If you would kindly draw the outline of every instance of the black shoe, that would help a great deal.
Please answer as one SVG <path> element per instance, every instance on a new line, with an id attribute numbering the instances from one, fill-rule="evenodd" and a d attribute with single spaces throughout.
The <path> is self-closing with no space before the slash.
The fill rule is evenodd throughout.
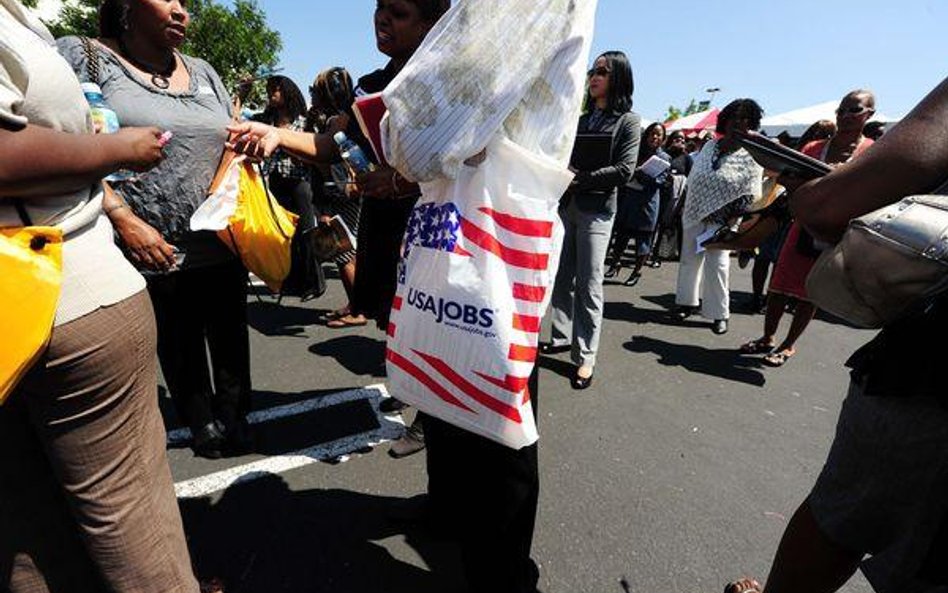
<path id="1" fill-rule="evenodd" d="M 724 319 L 718 319 L 713 322 L 712 327 L 712 332 L 717 335 L 722 335 L 727 333 L 728 329 L 728 321 Z"/>
<path id="2" fill-rule="evenodd" d="M 698 310 L 698 307 L 678 306 L 672 313 L 673 318 L 679 321 L 683 321 L 695 314 Z"/>
<path id="3" fill-rule="evenodd" d="M 638 282 L 641 277 L 640 273 L 633 272 L 623 283 L 624 286 L 631 287 L 635 286 Z"/>
<path id="4" fill-rule="evenodd" d="M 223 455 L 223 450 L 225 443 L 225 438 L 218 426 L 216 422 L 211 422 L 193 432 L 192 443 L 192 449 L 196 456 L 211 459 L 220 459 Z"/>
<path id="5" fill-rule="evenodd" d="M 389 414 L 397 412 L 410 406 L 394 397 L 383 398 L 379 405 L 379 410 L 384 414 Z"/>
<path id="6" fill-rule="evenodd" d="M 552 355 L 566 352 L 571 349 L 571 345 L 555 345 L 551 342 L 541 342 L 539 345 L 539 353 L 546 355 Z"/>
<path id="7" fill-rule="evenodd" d="M 614 265 L 608 268 L 604 275 L 604 278 L 610 279 L 617 276 L 622 266 Z"/>
<path id="8" fill-rule="evenodd" d="M 571 379 L 571 387 L 575 390 L 584 390 L 590 387 L 593 381 L 593 374 L 588 377 L 581 377 L 577 374 L 573 374 L 575 375 Z"/>
<path id="9" fill-rule="evenodd" d="M 656 269 L 661 268 L 662 264 L 662 261 L 658 259 L 651 259 L 647 261 L 645 265 L 650 268 Z"/>

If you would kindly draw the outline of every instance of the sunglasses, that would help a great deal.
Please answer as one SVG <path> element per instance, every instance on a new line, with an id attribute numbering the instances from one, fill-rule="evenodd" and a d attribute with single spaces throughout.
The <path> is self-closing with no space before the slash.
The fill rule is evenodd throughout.
<path id="1" fill-rule="evenodd" d="M 839 115 L 857 116 L 873 110 L 869 107 L 863 106 L 853 106 L 843 109 L 837 109 L 836 113 Z"/>
<path id="2" fill-rule="evenodd" d="M 599 76 L 608 77 L 610 73 L 609 69 L 605 67 L 599 67 L 591 69 L 587 72 L 588 77 Z"/>

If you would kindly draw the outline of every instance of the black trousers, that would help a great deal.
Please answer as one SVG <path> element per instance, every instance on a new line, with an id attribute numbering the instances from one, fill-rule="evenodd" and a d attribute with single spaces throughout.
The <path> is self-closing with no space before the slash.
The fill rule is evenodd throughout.
<path id="1" fill-rule="evenodd" d="M 158 331 L 158 356 L 163 374 L 180 420 L 195 430 L 217 419 L 229 427 L 244 419 L 249 410 L 251 387 L 249 341 L 247 318 L 247 272 L 237 259 L 225 263 L 148 277 L 148 290 L 153 303 Z M 211 363 L 209 370 L 208 351 Z"/>
<path id="2" fill-rule="evenodd" d="M 530 557 L 539 495 L 538 452 L 536 444 L 519 450 L 514 450 L 426 415 L 424 421 L 430 499 L 436 523 L 447 526 L 450 534 L 460 541 L 465 576 L 473 593 L 536 593 L 539 574 L 537 567 Z M 529 382 L 535 416 L 537 411 L 538 376 L 536 368 Z"/>

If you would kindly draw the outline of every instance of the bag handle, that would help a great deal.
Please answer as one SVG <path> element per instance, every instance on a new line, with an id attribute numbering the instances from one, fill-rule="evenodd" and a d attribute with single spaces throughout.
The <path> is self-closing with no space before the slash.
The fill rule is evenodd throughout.
<path id="1" fill-rule="evenodd" d="M 93 82 L 99 85 L 100 79 L 100 58 L 99 54 L 93 46 L 93 42 L 89 37 L 81 36 L 80 39 L 86 59 L 86 74 L 89 82 Z"/>
<path id="2" fill-rule="evenodd" d="M 15 208 L 22 222 L 25 227 L 33 226 L 33 224 L 22 199 L 14 199 L 13 202 Z"/>

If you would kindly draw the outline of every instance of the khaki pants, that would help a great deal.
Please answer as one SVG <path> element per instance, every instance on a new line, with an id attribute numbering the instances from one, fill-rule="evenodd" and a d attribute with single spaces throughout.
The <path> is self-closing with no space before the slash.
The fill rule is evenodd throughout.
<path id="1" fill-rule="evenodd" d="M 104 308 L 54 329 L 49 349 L 0 411 L 0 589 L 18 593 L 79 593 L 109 591 L 119 593 L 196 593 L 199 588 L 193 575 L 165 450 L 165 433 L 156 398 L 155 325 L 147 293 L 142 292 L 115 305 Z"/>

